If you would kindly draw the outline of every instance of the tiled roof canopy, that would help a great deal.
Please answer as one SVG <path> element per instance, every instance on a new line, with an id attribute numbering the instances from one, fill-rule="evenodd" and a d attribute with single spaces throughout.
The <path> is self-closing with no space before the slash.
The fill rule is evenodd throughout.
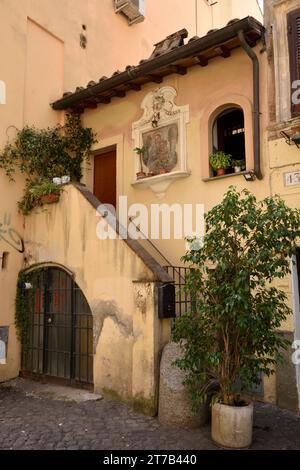
<path id="1" fill-rule="evenodd" d="M 242 30 L 249 45 L 253 48 L 264 35 L 264 26 L 252 17 L 247 17 L 241 20 L 235 19 L 230 21 L 224 28 L 210 31 L 203 38 L 193 37 L 184 45 L 184 39 L 188 36 L 188 32 L 184 29 L 173 34 L 155 45 L 155 49 L 149 59 L 141 60 L 138 66 L 127 66 L 125 71 L 115 71 L 111 77 L 101 77 L 98 82 L 90 81 L 86 87 L 77 87 L 75 92 L 65 92 L 63 97 L 52 103 L 53 110 L 72 110 L 76 112 L 83 112 L 85 108 L 95 108 L 100 104 L 109 104 L 112 98 L 123 98 L 127 92 L 132 90 L 139 91 L 143 85 L 150 82 L 161 83 L 165 76 L 175 73 L 185 75 L 189 67 L 196 66 L 206 67 L 214 57 L 222 57 L 226 59 L 231 56 L 231 51 L 241 45 L 237 34 Z"/>

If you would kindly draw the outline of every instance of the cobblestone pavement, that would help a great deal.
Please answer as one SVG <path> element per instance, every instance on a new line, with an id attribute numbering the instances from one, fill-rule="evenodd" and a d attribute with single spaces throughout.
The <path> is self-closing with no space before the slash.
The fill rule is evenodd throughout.
<path id="1" fill-rule="evenodd" d="M 157 419 L 135 413 L 128 407 L 118 402 L 106 400 L 79 403 L 59 401 L 48 398 L 39 398 L 28 396 L 22 392 L 0 386 L 0 449 L 79 449 L 130 450 L 134 449 L 159 450 L 216 449 L 210 439 L 210 430 L 209 426 L 197 431 L 173 430 L 167 429 L 160 426 Z M 256 404 L 255 411 L 253 449 L 300 449 L 300 416 L 269 405 Z"/>

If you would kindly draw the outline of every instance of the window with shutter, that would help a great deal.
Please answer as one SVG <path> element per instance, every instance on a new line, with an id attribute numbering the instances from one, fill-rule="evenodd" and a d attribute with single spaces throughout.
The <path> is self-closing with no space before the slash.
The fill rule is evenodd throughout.
<path id="1" fill-rule="evenodd" d="M 288 14 L 288 32 L 289 48 L 290 66 L 291 88 L 291 96 L 294 92 L 294 98 L 297 94 L 297 98 L 299 98 L 299 93 L 295 93 L 295 85 L 293 88 L 293 83 L 298 80 L 300 80 L 300 8 Z M 300 100 L 292 99 L 292 115 L 300 114 L 300 103 L 295 102 Z M 299 90 L 299 85 L 297 87 Z"/>

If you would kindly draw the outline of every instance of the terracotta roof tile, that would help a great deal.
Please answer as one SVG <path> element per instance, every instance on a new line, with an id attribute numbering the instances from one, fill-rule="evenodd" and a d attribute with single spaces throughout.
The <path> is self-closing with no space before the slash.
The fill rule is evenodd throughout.
<path id="1" fill-rule="evenodd" d="M 116 70 L 110 77 L 102 76 L 97 83 L 92 80 L 88 82 L 86 87 L 78 86 L 74 93 L 70 92 L 65 92 L 62 98 L 52 104 L 54 109 L 65 109 L 70 107 L 70 96 L 80 92 L 88 88 L 99 87 L 99 83 L 105 82 L 110 83 L 109 81 L 121 74 L 127 72 L 128 76 L 124 78 L 124 83 L 134 90 L 139 90 L 142 84 L 131 81 L 139 77 L 139 67 L 147 64 L 173 51 L 187 46 L 191 43 L 199 41 L 200 55 L 197 57 L 195 47 L 191 44 L 191 46 L 195 51 L 191 57 L 194 57 L 195 63 L 206 65 L 208 62 L 206 57 L 202 55 L 204 51 L 201 48 L 201 44 L 211 35 L 221 30 L 217 28 L 208 31 L 206 36 L 200 38 L 197 36 L 192 36 L 186 44 L 185 43 L 188 33 L 186 29 L 181 30 L 168 36 L 163 40 L 156 43 L 153 52 L 149 58 L 145 58 L 139 61 L 139 65 L 135 66 L 127 65 L 124 71 Z M 229 21 L 227 25 L 223 29 L 233 27 L 234 23 L 241 22 L 241 27 L 246 29 L 250 35 L 254 36 L 254 45 L 263 33 L 264 27 L 258 21 L 251 17 L 247 17 L 242 20 L 235 18 Z M 183 65 L 174 64 L 174 59 L 170 59 L 171 61 L 169 65 L 173 65 L 173 69 L 178 68 L 177 73 L 184 74 L 178 70 L 181 66 L 182 70 L 187 67 Z M 85 97 L 79 97 L 72 101 L 72 102 L 90 99 L 90 94 Z M 115 83 L 104 88 L 105 92 L 117 86 Z M 151 75 L 151 69 L 150 72 L 146 72 L 146 76 L 156 77 L 155 73 Z M 220 41 L 220 37 L 216 38 L 216 46 Z M 162 78 L 158 73 L 157 79 Z M 197 62 L 197 58 L 202 60 Z M 97 93 L 102 92 L 97 89 Z M 103 99 L 108 97 L 102 96 Z M 189 64 L 188 67 L 194 64 Z M 64 97 L 67 100 L 64 102 Z M 250 36 L 249 41 L 252 40 Z M 229 30 L 228 34 L 231 34 Z M 71 106 L 75 106 L 73 103 Z M 133 73 L 131 74 L 131 69 Z"/>

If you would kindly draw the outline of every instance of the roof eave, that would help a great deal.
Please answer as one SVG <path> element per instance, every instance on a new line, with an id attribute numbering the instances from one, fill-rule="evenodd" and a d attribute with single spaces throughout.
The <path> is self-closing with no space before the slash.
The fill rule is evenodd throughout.
<path id="1" fill-rule="evenodd" d="M 262 24 L 252 17 L 249 16 L 241 20 L 237 21 L 218 30 L 210 33 L 203 37 L 195 40 L 159 56 L 146 61 L 135 67 L 130 68 L 125 71 L 113 76 L 94 85 L 64 97 L 50 104 L 54 110 L 64 110 L 78 106 L 83 102 L 96 96 L 102 93 L 113 89 L 145 75 L 149 74 L 160 68 L 171 64 L 179 60 L 187 58 L 201 53 L 208 49 L 219 45 L 234 38 L 241 30 L 245 33 L 255 30 L 262 36 L 265 30 Z"/>

